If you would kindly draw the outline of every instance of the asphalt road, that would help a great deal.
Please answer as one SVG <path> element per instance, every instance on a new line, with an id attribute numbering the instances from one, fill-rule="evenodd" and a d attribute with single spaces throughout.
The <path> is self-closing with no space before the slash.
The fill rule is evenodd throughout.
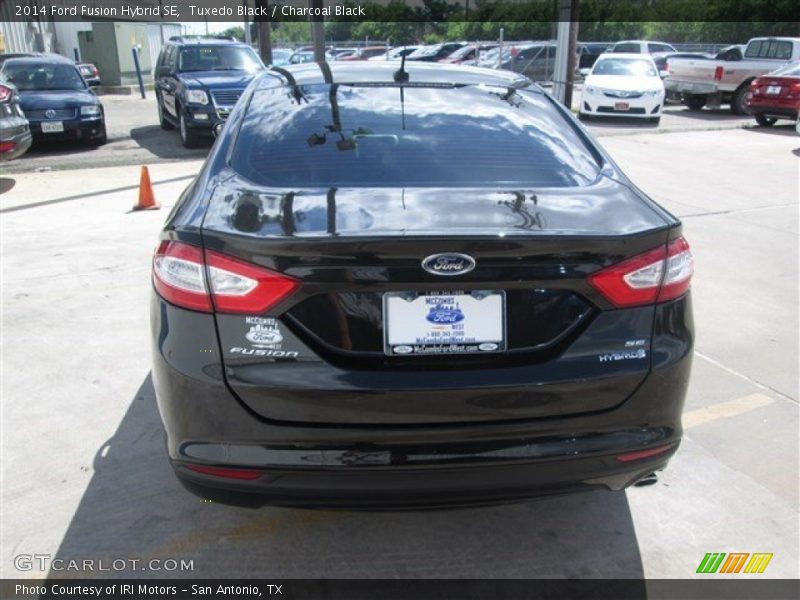
<path id="1" fill-rule="evenodd" d="M 97 148 L 85 144 L 67 143 L 38 143 L 23 157 L 2 167 L 7 173 L 19 173 L 40 170 L 57 170 L 160 163 L 205 157 L 213 141 L 210 137 L 201 148 L 189 150 L 183 147 L 176 131 L 164 131 L 158 125 L 154 94 L 148 91 L 148 97 L 144 100 L 137 96 L 102 96 L 106 112 L 109 143 Z M 691 111 L 682 106 L 668 104 L 659 126 L 636 120 L 612 117 L 593 120 L 585 123 L 595 136 L 601 137 L 642 132 L 669 132 L 724 129 L 756 126 L 753 118 L 733 116 L 727 109 Z"/>
<path id="2" fill-rule="evenodd" d="M 688 578 L 707 552 L 767 552 L 775 554 L 763 577 L 798 578 L 798 147 L 800 140 L 789 125 L 768 130 L 687 131 L 665 135 L 641 130 L 600 140 L 638 185 L 681 218 L 698 263 L 693 287 L 697 333 L 696 354 L 684 420 L 686 438 L 657 485 L 618 493 L 597 492 L 495 507 L 442 511 L 364 513 L 265 508 L 254 511 L 206 503 L 183 491 L 168 469 L 151 380 L 148 319 L 149 263 L 163 219 L 201 161 L 154 164 L 151 172 L 162 211 L 131 213 L 139 172 L 135 166 L 5 175 L 0 181 L 0 234 L 2 270 L 2 521 L 1 576 L 41 577 L 46 572 L 16 570 L 14 556 L 43 553 L 59 559 L 172 559 L 193 561 L 192 571 L 93 571 L 95 576 L 306 577 L 516 577 Z"/>

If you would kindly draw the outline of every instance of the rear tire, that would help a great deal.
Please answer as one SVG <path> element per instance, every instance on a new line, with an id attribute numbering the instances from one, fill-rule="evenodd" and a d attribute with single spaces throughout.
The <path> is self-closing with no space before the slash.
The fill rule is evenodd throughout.
<path id="1" fill-rule="evenodd" d="M 184 147 L 188 149 L 197 148 L 199 135 L 187 125 L 184 114 L 178 106 L 179 122 L 179 130 L 181 141 Z"/>
<path id="2" fill-rule="evenodd" d="M 706 96 L 698 95 L 687 95 L 689 96 L 684 96 L 682 100 L 684 105 L 688 107 L 691 110 L 701 110 L 705 105 L 707 101 Z"/>
<path id="3" fill-rule="evenodd" d="M 770 127 L 774 125 L 777 120 L 776 118 L 768 117 L 762 114 L 755 114 L 754 117 L 759 126 L 766 127 Z"/>
<path id="4" fill-rule="evenodd" d="M 730 105 L 731 112 L 736 115 L 744 115 L 748 114 L 746 104 L 746 99 L 749 89 L 749 82 L 746 82 L 740 86 L 733 95 Z"/>

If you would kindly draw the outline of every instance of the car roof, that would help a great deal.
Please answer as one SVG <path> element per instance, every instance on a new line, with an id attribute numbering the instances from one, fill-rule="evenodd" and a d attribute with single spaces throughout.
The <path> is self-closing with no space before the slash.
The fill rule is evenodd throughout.
<path id="1" fill-rule="evenodd" d="M 517 73 L 509 71 L 440 63 L 430 63 L 407 61 L 404 69 L 409 74 L 408 84 L 430 83 L 464 85 L 474 85 L 481 84 L 508 87 L 528 87 L 532 89 L 538 89 L 529 79 Z M 399 61 L 353 62 L 342 62 L 326 63 L 330 69 L 331 76 L 330 83 L 377 83 L 394 84 L 394 73 L 398 71 Z M 269 69 L 261 75 L 256 88 L 261 89 L 273 88 L 287 83 L 287 75 L 294 79 L 293 83 L 299 85 L 322 84 L 327 82 L 319 63 L 308 63 Z"/>
<path id="2" fill-rule="evenodd" d="M 43 53 L 33 55 L 10 58 L 2 62 L 5 64 L 31 64 L 50 63 L 75 65 L 74 61 L 60 55 L 51 53 Z"/>
<path id="3" fill-rule="evenodd" d="M 640 53 L 613 53 L 609 52 L 607 53 L 603 53 L 597 60 L 605 60 L 610 58 L 627 59 L 631 60 L 636 59 L 640 60 L 643 59 L 653 60 L 652 55 L 648 54 Z"/>
<path id="4" fill-rule="evenodd" d="M 230 39 L 209 37 L 207 38 L 178 38 L 171 38 L 168 43 L 176 45 L 197 46 L 248 46 L 245 43 Z"/>

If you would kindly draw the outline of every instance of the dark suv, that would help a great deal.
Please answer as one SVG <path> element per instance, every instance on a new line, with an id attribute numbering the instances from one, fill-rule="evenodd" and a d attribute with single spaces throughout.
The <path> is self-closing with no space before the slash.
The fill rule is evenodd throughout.
<path id="1" fill-rule="evenodd" d="M 255 51 L 247 45 L 226 39 L 208 38 L 189 39 L 175 36 L 164 46 L 159 56 L 155 71 L 157 104 L 160 124 L 163 129 L 178 127 L 183 145 L 188 148 L 195 147 L 203 134 L 210 135 L 215 125 L 225 120 L 241 94 L 256 74 L 265 68 Z"/>

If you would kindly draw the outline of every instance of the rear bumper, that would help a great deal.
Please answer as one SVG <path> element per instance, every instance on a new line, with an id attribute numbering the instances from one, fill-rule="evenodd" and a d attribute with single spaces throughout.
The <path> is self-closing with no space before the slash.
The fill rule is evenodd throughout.
<path id="1" fill-rule="evenodd" d="M 152 301 L 153 377 L 158 405 L 167 435 L 168 454 L 179 479 L 192 491 L 204 497 L 230 503 L 368 507 L 455 505 L 508 501 L 532 496 L 602 488 L 620 490 L 653 471 L 664 467 L 679 444 L 682 432 L 680 418 L 691 366 L 691 308 L 688 296 L 657 308 L 651 373 L 623 403 L 610 409 L 570 416 L 507 421 L 418 426 L 333 426 L 278 423 L 256 415 L 232 394 L 224 380 L 212 316 L 174 308 L 155 295 Z M 256 470 L 256 478 L 246 481 L 191 472 L 187 464 Z M 623 453 L 664 448 L 664 452 L 624 462 L 617 457 Z"/>
<path id="2" fill-rule="evenodd" d="M 398 467 L 348 467 L 321 469 L 301 468 L 266 468 L 258 479 L 251 481 L 228 480 L 191 471 L 180 461 L 173 461 L 173 468 L 179 480 L 189 491 L 201 497 L 222 503 L 255 506 L 265 504 L 316 507 L 370 508 L 403 508 L 452 507 L 513 501 L 540 496 L 578 492 L 596 489 L 621 490 L 657 470 L 664 468 L 677 447 L 676 442 L 667 446 L 663 454 L 631 463 L 623 463 L 611 455 L 563 458 L 558 460 L 538 460 L 522 462 L 475 463 L 462 466 L 445 466 L 422 468 Z"/>
<path id="3" fill-rule="evenodd" d="M 748 102 L 747 107 L 748 113 L 752 115 L 761 115 L 793 120 L 798 118 L 798 103 L 794 101 L 790 103 L 775 104 L 756 102 Z"/>
<path id="4" fill-rule="evenodd" d="M 26 122 L 22 119 L 20 124 L 16 124 L 16 119 L 12 126 L 4 127 L 4 122 L 0 120 L 0 142 L 10 142 L 15 145 L 11 149 L 4 152 L 0 152 L 0 160 L 5 161 L 11 160 L 20 157 L 30 148 L 32 141 L 32 135 Z"/>

